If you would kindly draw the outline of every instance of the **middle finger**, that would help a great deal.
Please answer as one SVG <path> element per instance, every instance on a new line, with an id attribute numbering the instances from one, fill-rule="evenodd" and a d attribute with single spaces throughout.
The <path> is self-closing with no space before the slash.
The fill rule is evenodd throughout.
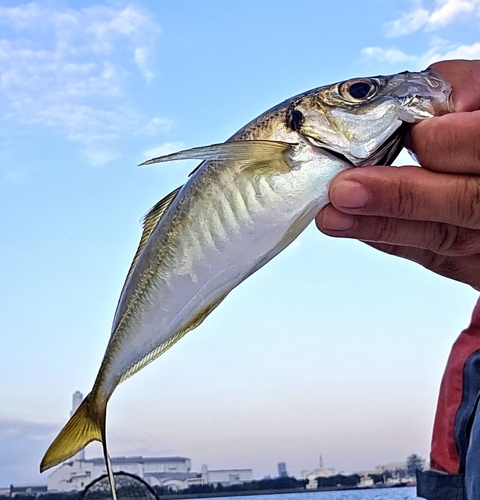
<path id="1" fill-rule="evenodd" d="M 406 139 L 409 148 L 413 149 L 422 167 L 441 172 L 469 173 L 480 174 L 480 144 L 479 139 L 480 119 L 480 110 L 472 112 L 453 113 L 423 121 L 411 127 Z"/>

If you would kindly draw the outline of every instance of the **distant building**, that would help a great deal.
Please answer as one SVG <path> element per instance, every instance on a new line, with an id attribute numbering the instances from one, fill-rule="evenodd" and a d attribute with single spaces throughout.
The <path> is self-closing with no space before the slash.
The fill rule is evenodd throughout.
<path id="1" fill-rule="evenodd" d="M 281 462 L 277 464 L 278 473 L 278 477 L 286 477 L 288 476 L 285 462 Z"/>
<path id="2" fill-rule="evenodd" d="M 317 468 L 319 469 L 305 470 L 301 470 L 301 475 L 302 479 L 309 481 L 308 482 L 305 489 L 316 489 L 318 485 L 317 478 L 320 477 L 329 477 L 335 474 L 335 468 Z"/>
<path id="3" fill-rule="evenodd" d="M 358 485 L 358 487 L 370 487 L 374 486 L 374 482 L 372 478 L 368 474 L 360 477 L 360 482 Z"/>
<path id="4" fill-rule="evenodd" d="M 47 485 L 40 485 L 11 485 L 9 489 L 9 495 L 10 497 L 31 495 L 36 496 L 43 494 L 47 492 Z"/>
<path id="5" fill-rule="evenodd" d="M 396 462 L 379 465 L 373 470 L 366 470 L 354 472 L 366 480 L 367 477 L 373 475 L 380 476 L 384 476 L 383 482 L 387 485 L 392 485 L 405 484 L 416 479 L 408 476 L 408 469 L 407 462 L 403 461 L 404 462 Z"/>
<path id="6" fill-rule="evenodd" d="M 210 470 L 206 465 L 202 465 L 201 473 L 191 472 L 191 460 L 184 457 L 136 457 L 111 457 L 113 472 L 122 471 L 137 475 L 151 486 L 158 486 L 168 488 L 174 491 L 185 489 L 192 485 L 199 485 L 208 484 L 225 486 L 244 483 L 252 480 L 253 474 L 252 469 L 232 469 Z M 58 492 L 79 491 L 86 487 L 89 483 L 106 473 L 106 466 L 103 458 L 82 460 L 72 460 L 61 465 L 48 476 L 47 483 L 49 492 Z"/>
<path id="7" fill-rule="evenodd" d="M 407 466 L 405 461 L 401 462 L 397 462 L 389 463 L 384 465 L 380 465 L 376 466 L 375 473 L 377 474 L 381 474 L 388 471 L 394 475 L 405 475 L 405 473 Z"/>
<path id="8" fill-rule="evenodd" d="M 202 484 L 229 486 L 236 484 L 241 484 L 247 482 L 252 481 L 253 477 L 253 473 L 252 469 L 230 469 L 208 470 L 207 465 L 202 465 L 201 474 Z"/>

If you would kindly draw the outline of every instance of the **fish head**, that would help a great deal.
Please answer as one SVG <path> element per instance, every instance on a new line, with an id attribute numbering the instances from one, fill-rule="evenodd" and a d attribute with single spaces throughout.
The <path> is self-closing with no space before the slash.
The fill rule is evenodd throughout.
<path id="1" fill-rule="evenodd" d="M 416 122 L 453 111 L 453 105 L 450 98 L 451 86 L 441 75 L 433 70 L 428 69 L 422 72 L 405 72 L 394 75 L 356 78 L 316 89 L 300 96 L 292 102 L 287 112 L 287 123 L 291 130 L 295 131 L 314 147 L 326 149 L 348 161 L 354 166 L 369 164 L 390 164 L 402 148 L 402 140 L 403 124 Z"/>

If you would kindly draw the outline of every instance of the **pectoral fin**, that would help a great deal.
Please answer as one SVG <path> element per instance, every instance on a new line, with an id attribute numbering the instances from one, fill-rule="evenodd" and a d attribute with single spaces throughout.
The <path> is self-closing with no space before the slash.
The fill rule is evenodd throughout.
<path id="1" fill-rule="evenodd" d="M 142 163 L 141 166 L 145 165 L 176 160 L 198 159 L 203 160 L 226 163 L 232 161 L 237 163 L 240 169 L 265 174 L 277 172 L 282 173 L 290 170 L 287 155 L 297 144 L 277 141 L 267 141 L 253 140 L 251 141 L 234 141 L 193 148 L 169 154 L 155 158 Z"/>

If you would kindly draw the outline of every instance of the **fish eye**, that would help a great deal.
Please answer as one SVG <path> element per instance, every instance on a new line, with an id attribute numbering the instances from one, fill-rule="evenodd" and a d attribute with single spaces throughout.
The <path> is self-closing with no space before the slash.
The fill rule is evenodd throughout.
<path id="1" fill-rule="evenodd" d="M 348 100 L 352 102 L 362 101 L 371 97 L 375 94 L 378 88 L 378 83 L 371 79 L 355 79 L 342 83 L 339 88 L 339 92 L 341 96 Z"/>

